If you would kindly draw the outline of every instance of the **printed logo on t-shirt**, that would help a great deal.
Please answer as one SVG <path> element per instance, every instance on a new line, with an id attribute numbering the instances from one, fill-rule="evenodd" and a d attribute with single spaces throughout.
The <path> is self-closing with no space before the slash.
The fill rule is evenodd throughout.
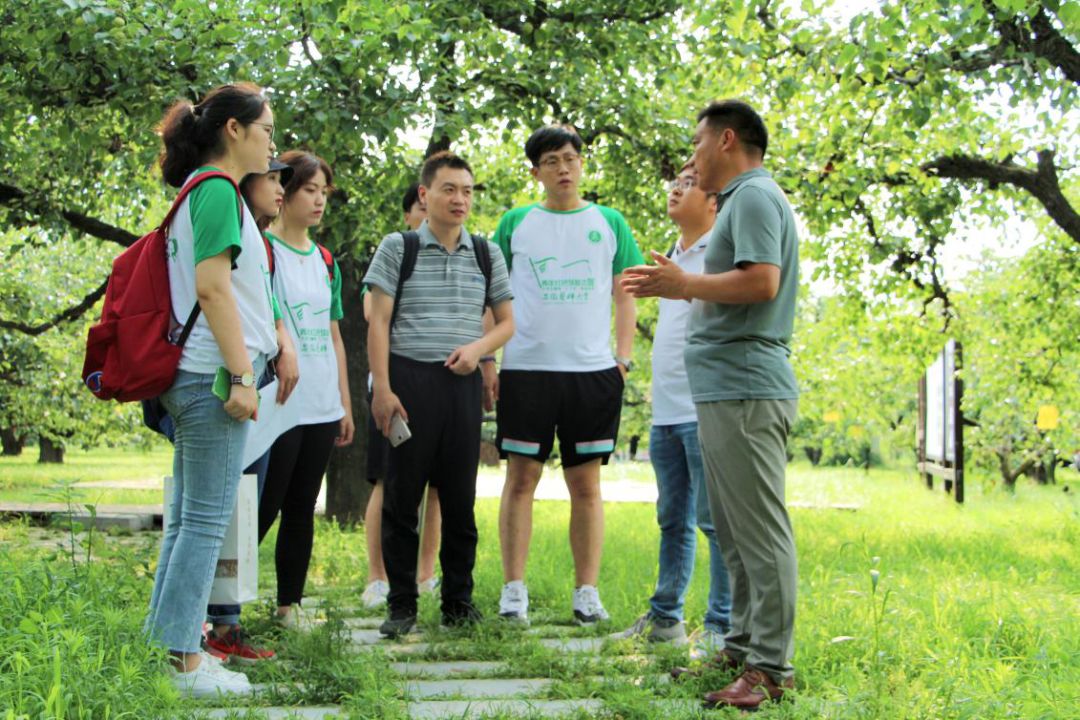
<path id="1" fill-rule="evenodd" d="M 169 260 L 173 260 L 177 257 L 178 251 L 178 242 L 176 237 L 169 237 L 167 243 L 167 256 Z"/>
<path id="2" fill-rule="evenodd" d="M 308 316 L 314 317 L 325 314 L 331 311 L 329 307 L 319 310 L 314 310 L 308 301 L 295 304 L 287 304 L 295 333 L 298 340 L 298 352 L 305 355 L 320 355 L 329 352 L 331 341 L 331 334 L 328 327 L 306 327 L 301 324 Z"/>
<path id="3" fill-rule="evenodd" d="M 554 255 L 536 260 L 530 257 L 529 262 L 541 293 L 541 301 L 547 305 L 566 305 L 587 303 L 592 292 L 596 287 L 596 281 L 593 275 L 590 262 L 587 258 L 563 264 Z"/>
<path id="4" fill-rule="evenodd" d="M 588 240 L 594 244 L 597 244 L 601 242 L 602 238 L 600 231 L 595 230 L 591 230 L 588 234 Z"/>

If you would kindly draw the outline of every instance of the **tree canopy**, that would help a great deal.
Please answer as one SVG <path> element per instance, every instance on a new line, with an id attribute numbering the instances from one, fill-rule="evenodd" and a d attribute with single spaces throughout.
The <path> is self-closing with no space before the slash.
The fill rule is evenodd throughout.
<path id="1" fill-rule="evenodd" d="M 1039 261 L 1073 268 L 1080 237 L 1077 191 L 1076 95 L 1080 77 L 1080 7 L 1076 3 L 1011 0 L 893 0 L 844 16 L 842 4 L 718 0 L 690 3 L 661 0 L 494 0 L 486 2 L 346 0 L 175 2 L 164 5 L 133 0 L 8 0 L 0 11 L 0 208 L 4 265 L 0 280 L 0 369 L 24 367 L 20 348 L 56 343 L 74 354 L 108 272 L 108 258 L 159 220 L 170 198 L 153 165 L 159 147 L 154 127 L 171 100 L 196 97 L 216 84 L 244 78 L 269 88 L 281 149 L 306 146 L 332 163 L 338 188 L 318 238 L 341 256 L 347 292 L 354 290 L 373 247 L 399 220 L 399 196 L 427 151 L 450 147 L 474 161 L 480 190 L 470 226 L 487 232 L 513 203 L 538 198 L 520 148 L 529 131 L 545 121 L 570 122 L 578 128 L 587 145 L 584 189 L 589 197 L 623 210 L 643 248 L 667 249 L 675 230 L 664 214 L 663 185 L 689 155 L 695 112 L 715 97 L 742 97 L 762 110 L 772 138 L 766 161 L 803 219 L 807 266 L 870 319 L 897 311 L 927 332 L 958 328 L 957 290 L 941 267 L 941 249 L 1020 220 L 1037 232 Z M 74 260 L 71 271 L 31 271 L 11 258 L 46 254 Z M 345 327 L 354 372 L 365 373 L 362 319 Z M 807 350 L 822 362 L 805 379 L 808 388 L 822 387 L 838 372 L 827 353 Z M 1001 269 L 996 276 L 1017 303 L 1036 296 Z M 917 353 L 914 349 L 887 382 L 911 381 Z M 1076 275 L 1061 278 L 1059 303 L 1076 303 Z M 1029 329 L 998 327 L 998 341 L 1012 343 Z M 654 313 L 643 306 L 639 326 L 648 338 Z M 647 377 L 638 377 L 631 393 L 647 398 Z M 816 308 L 840 314 L 838 300 Z"/>

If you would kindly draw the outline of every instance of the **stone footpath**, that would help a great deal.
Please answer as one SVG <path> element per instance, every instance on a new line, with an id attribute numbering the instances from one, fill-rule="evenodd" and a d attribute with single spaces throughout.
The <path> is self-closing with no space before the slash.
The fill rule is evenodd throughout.
<path id="1" fill-rule="evenodd" d="M 557 681 L 543 677 L 491 677 L 495 675 L 515 675 L 505 662 L 486 660 L 431 661 L 418 657 L 436 649 L 416 632 L 396 642 L 383 640 L 377 630 L 382 618 L 356 617 L 345 620 L 351 645 L 358 652 L 385 652 L 392 660 L 390 667 L 396 676 L 408 718 L 431 719 L 453 718 L 465 720 L 496 715 L 509 718 L 593 717 L 605 709 L 603 700 L 593 697 L 550 697 Z M 567 636 L 567 626 L 537 625 L 526 632 L 542 646 L 572 657 L 600 653 L 605 638 Z M 309 720 L 347 717 L 349 712 L 337 706 L 324 705 L 315 707 L 252 707 L 247 715 L 272 720 Z M 604 683 L 664 685 L 670 681 L 667 675 L 622 675 L 587 678 L 574 682 L 574 686 L 602 687 Z M 654 698 L 648 701 L 654 717 L 691 713 L 701 708 L 694 700 Z M 649 659 L 641 655 L 608 655 L 603 659 L 626 665 L 644 665 Z M 242 708 L 235 706 L 209 709 L 208 718 L 225 718 Z M 319 598 L 305 598 L 305 613 L 312 613 L 308 606 L 316 603 Z M 455 640 L 449 639 L 444 642 L 450 647 Z M 256 702 L 261 688 L 256 684 Z"/>

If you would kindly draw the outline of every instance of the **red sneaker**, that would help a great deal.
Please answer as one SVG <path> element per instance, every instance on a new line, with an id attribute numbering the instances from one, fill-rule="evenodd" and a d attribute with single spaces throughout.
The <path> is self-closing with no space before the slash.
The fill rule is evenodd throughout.
<path id="1" fill-rule="evenodd" d="M 223 655 L 231 661 L 252 664 L 260 661 L 276 659 L 276 653 L 272 650 L 264 648 L 258 648 L 251 645 L 244 630 L 239 626 L 233 626 L 225 635 L 219 636 L 212 631 L 208 632 L 206 642 L 208 649 L 218 655 Z"/>

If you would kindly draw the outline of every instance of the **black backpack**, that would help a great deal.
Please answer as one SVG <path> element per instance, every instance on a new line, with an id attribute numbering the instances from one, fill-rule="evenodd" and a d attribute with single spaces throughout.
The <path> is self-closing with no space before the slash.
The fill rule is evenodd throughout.
<path id="1" fill-rule="evenodd" d="M 404 240 L 404 249 L 395 294 L 395 301 L 389 326 L 393 328 L 397 317 L 404 284 L 412 275 L 420 248 L 420 238 L 418 233 L 414 231 L 408 231 L 401 233 Z M 490 293 L 492 270 L 492 261 L 487 240 L 481 235 L 472 236 L 475 258 L 478 266 L 485 278 L 485 302 Z"/>

